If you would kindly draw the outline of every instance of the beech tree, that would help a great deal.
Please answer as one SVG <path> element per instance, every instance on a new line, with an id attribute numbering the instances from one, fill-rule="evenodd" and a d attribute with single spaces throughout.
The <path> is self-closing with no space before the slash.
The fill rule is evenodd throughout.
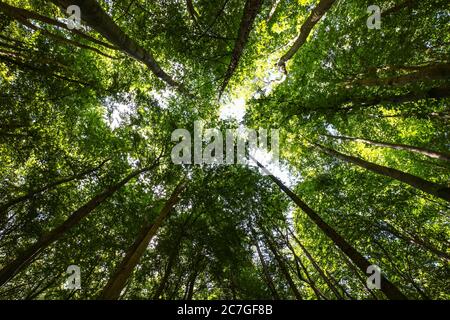
<path id="1" fill-rule="evenodd" d="M 1 0 L 0 9 L 0 299 L 125 299 L 363 300 L 406 299 L 450 299 L 448 214 L 450 207 L 449 94 L 448 0 L 381 0 L 376 3 L 381 12 L 380 29 L 369 29 L 367 22 L 374 18 L 362 1 L 206 0 L 167 1 L 101 0 Z M 175 164 L 172 159 L 174 150 L 195 160 L 224 156 L 234 161 Z M 238 140 L 250 132 L 258 133 L 259 144 L 247 141 L 245 148 L 247 162 L 237 162 Z M 69 265 L 80 269 L 81 290 L 70 285 Z M 271 136 L 278 129 L 278 154 L 272 139 L 264 146 L 263 129 Z M 80 8 L 80 24 L 74 24 L 69 5 Z M 203 138 L 188 142 L 198 128 L 198 122 L 205 128 Z M 370 280 L 379 275 L 380 288 L 370 286 Z M 174 142 L 174 132 L 190 132 Z"/>

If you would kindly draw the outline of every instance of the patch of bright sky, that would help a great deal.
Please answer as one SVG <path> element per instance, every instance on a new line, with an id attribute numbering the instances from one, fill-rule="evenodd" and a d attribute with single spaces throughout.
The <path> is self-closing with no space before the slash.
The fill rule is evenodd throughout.
<path id="1" fill-rule="evenodd" d="M 259 98 L 261 94 L 268 95 L 276 85 L 284 81 L 286 77 L 284 74 L 275 70 L 268 70 L 268 76 L 263 79 L 264 85 L 260 92 L 251 94 L 242 89 L 238 93 L 238 97 L 231 99 L 225 103 L 223 103 L 219 110 L 220 119 L 225 120 L 235 120 L 239 125 L 237 132 L 240 136 L 242 134 L 245 128 L 242 123 L 246 112 L 246 97 Z M 279 179 L 286 185 L 290 187 L 294 186 L 300 179 L 299 175 L 290 167 L 281 161 L 273 161 L 272 152 L 267 149 L 258 148 L 258 149 L 252 151 L 252 156 L 262 164 L 272 174 Z M 250 161 L 249 165 L 256 167 L 256 163 Z M 274 128 L 263 128 L 269 131 Z M 279 146 L 280 150 L 283 146 Z"/>
<path id="2" fill-rule="evenodd" d="M 169 89 L 163 89 L 165 90 L 161 90 L 157 91 L 153 90 L 150 92 L 153 97 L 158 101 L 160 107 L 164 109 L 167 109 L 169 105 L 169 100 L 177 95 L 175 93 L 173 90 Z"/>
<path id="3" fill-rule="evenodd" d="M 245 108 L 246 103 L 245 99 L 241 97 L 242 98 L 237 98 L 226 104 L 223 104 L 220 108 L 219 113 L 220 111 L 220 119 L 225 120 L 235 120 L 239 123 L 242 123 L 246 111 Z"/>
<path id="4" fill-rule="evenodd" d="M 128 102 L 126 103 L 117 101 L 109 97 L 107 97 L 104 102 L 104 106 L 106 107 L 108 112 L 104 115 L 104 119 L 110 128 L 113 130 L 120 126 L 128 119 L 130 115 L 133 111 L 135 104 L 131 101 L 130 97 L 127 97 Z"/>

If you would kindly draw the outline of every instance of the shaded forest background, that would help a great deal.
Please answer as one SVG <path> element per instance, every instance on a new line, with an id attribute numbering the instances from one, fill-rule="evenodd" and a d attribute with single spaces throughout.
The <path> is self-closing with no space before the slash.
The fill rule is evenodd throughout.
<path id="1" fill-rule="evenodd" d="M 449 154 L 450 37 L 448 0 L 378 0 L 374 3 L 358 0 L 158 0 L 100 0 L 0 1 L 0 299 L 445 299 L 450 299 Z M 280 132 L 280 176 L 265 176 L 255 167 L 239 165 L 174 165 L 171 160 L 171 133 L 179 127 L 192 131 L 194 121 L 202 119 L 208 128 L 278 128 Z M 81 267 L 81 290 L 64 289 L 69 264 Z M 383 273 L 380 290 L 368 290 L 366 268 L 375 263 Z M 81 10 L 81 28 L 68 29 L 66 8 L 77 4 Z M 381 8 L 381 29 L 369 29 L 367 6 L 375 4 Z M 223 117 L 226 108 L 243 116 Z"/>

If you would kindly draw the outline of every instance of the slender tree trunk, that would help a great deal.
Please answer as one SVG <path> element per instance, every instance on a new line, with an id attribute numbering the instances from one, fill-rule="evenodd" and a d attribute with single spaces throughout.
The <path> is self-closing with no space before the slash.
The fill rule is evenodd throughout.
<path id="1" fill-rule="evenodd" d="M 199 15 L 195 9 L 194 4 L 193 6 L 192 0 L 186 0 L 186 2 L 187 10 L 191 18 L 196 25 L 198 22 Z"/>
<path id="2" fill-rule="evenodd" d="M 73 83 L 80 85 L 84 87 L 88 87 L 92 86 L 92 84 L 78 80 L 69 78 L 52 72 L 48 68 L 44 69 L 42 68 L 38 68 L 31 64 L 27 63 L 24 62 L 17 59 L 13 59 L 9 57 L 3 56 L 5 55 L 0 55 L 0 60 L 2 60 L 18 66 L 19 67 L 25 70 L 29 70 L 33 71 L 42 76 L 43 75 L 50 76 Z"/>
<path id="3" fill-rule="evenodd" d="M 62 184 L 83 178 L 83 177 L 92 173 L 100 169 L 109 159 L 105 159 L 107 160 L 102 161 L 99 165 L 93 168 L 84 171 L 78 174 L 55 181 L 40 188 L 30 191 L 26 194 L 15 198 L 8 201 L 4 204 L 0 205 L 0 214 L 6 213 L 8 209 L 12 206 L 21 202 L 29 200 L 39 194 L 56 187 Z"/>
<path id="4" fill-rule="evenodd" d="M 332 149 L 313 143 L 318 148 L 325 153 L 346 162 L 354 164 L 376 173 L 405 183 L 413 187 L 421 190 L 432 195 L 450 202 L 450 188 L 445 186 L 434 183 L 408 173 L 395 169 L 375 164 L 353 156 L 346 155 Z"/>
<path id="5" fill-rule="evenodd" d="M 187 300 L 192 300 L 194 291 L 195 283 L 198 275 L 198 271 L 196 270 L 194 270 L 191 274 L 188 281 L 188 286 L 187 286 L 184 299 Z"/>
<path id="6" fill-rule="evenodd" d="M 261 169 L 267 173 L 274 183 L 276 183 L 297 206 L 326 234 L 333 242 L 340 249 L 359 267 L 362 272 L 366 273 L 367 268 L 372 264 L 363 256 L 341 236 L 329 225 L 313 210 L 294 193 L 278 179 L 274 176 L 260 163 L 254 159 L 253 159 Z M 381 289 L 389 299 L 407 299 L 407 297 L 393 284 L 383 275 L 381 275 Z"/>
<path id="7" fill-rule="evenodd" d="M 294 257 L 296 263 L 296 267 L 298 276 L 299 279 L 307 283 L 311 288 L 315 294 L 317 298 L 317 299 L 326 298 L 322 292 L 317 288 L 315 282 L 311 277 L 307 269 L 301 260 L 301 259 L 296 253 L 294 249 L 290 243 L 289 244 L 289 239 L 285 239 L 285 241 L 288 247 L 292 253 Z M 301 275 L 300 266 L 304 273 L 305 273 L 306 279 Z"/>
<path id="8" fill-rule="evenodd" d="M 289 272 L 288 268 L 287 268 L 283 259 L 279 254 L 275 246 L 275 245 L 269 237 L 265 234 L 264 233 L 264 237 L 269 248 L 272 252 L 279 266 L 281 271 L 286 279 L 290 288 L 297 300 L 302 300 L 302 297 Z"/>
<path id="9" fill-rule="evenodd" d="M 222 84 L 219 91 L 219 97 L 221 96 L 233 74 L 237 67 L 245 46 L 248 40 L 249 35 L 252 28 L 253 23 L 259 11 L 262 4 L 262 0 L 247 0 L 245 4 L 243 15 L 241 21 L 237 39 L 236 40 L 229 65 L 224 77 Z"/>
<path id="10" fill-rule="evenodd" d="M 378 226 L 379 229 L 383 230 L 408 243 L 412 243 L 416 245 L 420 246 L 432 253 L 446 260 L 450 260 L 450 256 L 444 251 L 440 250 L 424 240 L 417 236 L 409 233 L 405 234 L 390 224 L 388 223 L 386 227 L 382 226 Z"/>
<path id="11" fill-rule="evenodd" d="M 136 266 L 147 248 L 149 243 L 155 235 L 165 220 L 167 219 L 173 208 L 178 202 L 180 200 L 179 196 L 185 187 L 184 181 L 176 187 L 160 212 L 159 215 L 153 223 L 147 225 L 143 228 L 133 244 L 128 250 L 124 258 L 112 275 L 99 298 L 99 299 L 112 300 L 118 299 L 127 281 L 130 277 Z"/>
<path id="12" fill-rule="evenodd" d="M 310 253 L 303 245 L 290 229 L 289 230 L 289 231 L 295 241 L 299 246 L 308 259 L 311 263 L 320 276 L 338 299 L 343 299 L 343 297 L 334 285 L 326 275 L 315 260 Z"/>
<path id="13" fill-rule="evenodd" d="M 184 300 L 192 300 L 194 292 L 195 285 L 199 272 L 200 265 L 203 259 L 202 255 L 198 255 L 195 259 L 194 263 L 192 267 L 193 269 L 189 276 L 184 296 Z"/>
<path id="14" fill-rule="evenodd" d="M 184 234 L 184 230 L 182 230 L 176 241 L 176 249 L 173 250 L 170 255 L 162 278 L 159 285 L 156 290 L 153 296 L 153 299 L 159 299 L 161 295 L 166 287 L 166 284 L 171 274 L 173 266 L 174 266 L 177 259 L 179 253 L 182 240 Z"/>
<path id="15" fill-rule="evenodd" d="M 374 243 L 382 250 L 384 255 L 390 263 L 393 268 L 397 273 L 400 277 L 402 277 L 405 281 L 410 283 L 416 290 L 421 296 L 424 300 L 428 300 L 430 299 L 420 287 L 418 286 L 413 278 L 409 273 L 411 270 L 404 271 L 399 269 L 390 254 L 378 240 L 375 240 Z"/>
<path id="16" fill-rule="evenodd" d="M 77 225 L 84 218 L 133 178 L 156 167 L 158 162 L 155 162 L 152 166 L 137 170 L 131 173 L 122 180 L 116 184 L 111 186 L 99 194 L 94 197 L 84 205 L 75 211 L 60 225 L 51 231 L 41 236 L 39 240 L 25 250 L 16 258 L 11 262 L 3 267 L 3 268 L 0 272 L 0 286 L 6 283 L 20 271 L 26 267 L 45 249 L 50 245 L 62 237 L 70 230 Z"/>
<path id="17" fill-rule="evenodd" d="M 339 284 L 339 283 L 330 273 L 326 271 L 326 274 L 329 279 L 334 283 L 335 287 L 339 287 L 342 291 L 345 296 L 346 296 L 351 300 L 355 300 L 355 298 L 350 295 L 347 291 L 344 286 Z"/>
<path id="18" fill-rule="evenodd" d="M 431 158 L 443 160 L 450 162 L 450 154 L 445 153 L 431 150 L 424 148 L 401 144 L 396 144 L 384 142 L 361 138 L 356 137 L 340 136 L 330 135 L 326 134 L 325 136 L 341 140 L 346 140 L 360 142 L 371 145 L 375 146 L 391 148 L 397 150 L 402 150 L 414 152 Z"/>
<path id="19" fill-rule="evenodd" d="M 346 263 L 360 281 L 363 285 L 364 287 L 374 299 L 374 300 L 378 300 L 378 297 L 374 294 L 373 290 L 369 289 L 367 285 L 367 281 L 362 277 L 359 270 L 358 269 L 348 258 L 342 251 L 339 251 L 339 252 Z"/>
<path id="20" fill-rule="evenodd" d="M 266 23 L 269 23 L 273 17 L 276 11 L 281 0 L 275 0 L 272 6 L 268 16 L 266 20 Z"/>
<path id="21" fill-rule="evenodd" d="M 65 11 L 68 6 L 73 5 L 78 5 L 82 12 L 81 17 L 88 25 L 99 33 L 115 46 L 135 59 L 144 63 L 156 76 L 170 85 L 186 93 L 186 89 L 180 84 L 172 78 L 164 71 L 160 67 L 151 53 L 147 51 L 136 42 L 123 32 L 120 28 L 95 0 L 49 0 L 53 3 Z"/>
<path id="22" fill-rule="evenodd" d="M 274 284 L 269 272 L 268 268 L 261 251 L 257 238 L 255 236 L 255 244 L 257 251 L 263 270 L 264 276 L 266 280 L 266 282 L 271 292 L 273 300 L 280 300 L 280 298 Z"/>
<path id="23" fill-rule="evenodd" d="M 290 59 L 294 56 L 294 55 L 306 41 L 313 28 L 320 20 L 325 14 L 332 6 L 336 0 L 320 0 L 309 16 L 301 27 L 299 35 L 291 47 L 280 59 L 277 64 L 286 72 L 285 63 Z"/>

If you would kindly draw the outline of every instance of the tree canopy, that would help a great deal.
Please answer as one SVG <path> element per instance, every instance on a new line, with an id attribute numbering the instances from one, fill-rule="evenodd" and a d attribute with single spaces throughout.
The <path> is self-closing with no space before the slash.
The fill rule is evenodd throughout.
<path id="1" fill-rule="evenodd" d="M 0 299 L 295 299 L 299 300 L 370 299 L 450 299 L 450 139 L 449 135 L 450 57 L 449 3 L 443 0 L 378 0 L 381 22 L 375 29 L 369 26 L 371 2 L 356 0 L 157 0 L 0 0 Z M 279 130 L 279 164 L 253 157 L 250 164 L 175 164 L 171 157 L 174 129 L 185 129 L 192 134 L 196 120 L 221 132 L 242 128 Z M 81 288 L 67 287 L 68 267 L 75 265 L 80 269 Z M 379 288 L 368 286 L 368 267 L 375 266 L 381 271 Z M 73 26 L 68 6 L 80 8 L 80 24 Z"/>

